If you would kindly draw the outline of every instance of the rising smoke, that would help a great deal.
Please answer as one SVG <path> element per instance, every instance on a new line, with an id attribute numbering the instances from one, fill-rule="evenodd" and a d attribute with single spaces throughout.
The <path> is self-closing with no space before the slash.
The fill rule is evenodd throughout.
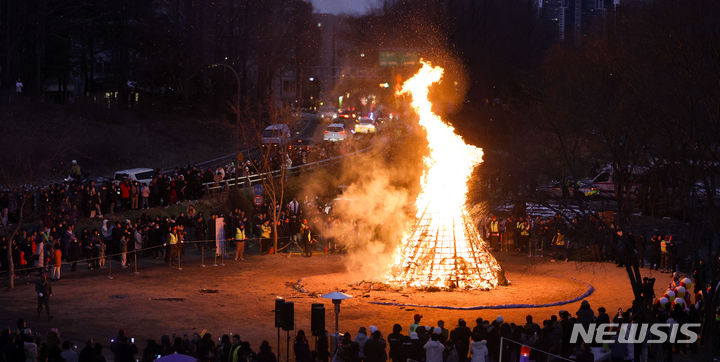
<path id="1" fill-rule="evenodd" d="M 397 247 L 409 231 L 415 220 L 415 203 L 420 187 L 420 181 L 424 168 L 423 157 L 428 154 L 426 132 L 417 123 L 417 116 L 406 108 L 404 117 L 389 124 L 372 140 L 368 151 L 343 164 L 338 173 L 321 178 L 306 186 L 304 192 L 310 195 L 316 195 L 330 184 L 347 186 L 345 190 L 333 201 L 329 217 L 316 215 L 311 222 L 325 237 L 333 239 L 348 250 L 345 260 L 348 270 L 364 280 L 381 279 L 389 270 Z M 454 104 L 461 103 L 465 88 L 458 90 L 458 81 L 452 81 L 448 84 L 441 84 L 431 97 L 438 100 L 439 107 L 435 111 L 443 115 L 455 108 Z M 453 71 L 460 68 L 453 64 Z"/>
<path id="2" fill-rule="evenodd" d="M 426 151 L 426 143 L 423 132 L 409 122 L 399 121 L 381 135 L 372 139 L 368 151 L 342 164 L 338 173 L 306 185 L 304 192 L 311 195 L 318 194 L 319 189 L 327 188 L 328 182 L 346 186 L 345 190 L 332 203 L 332 207 L 328 216 L 317 215 L 310 220 L 313 226 L 321 232 L 323 236 L 334 240 L 348 250 L 345 260 L 348 270 L 357 273 L 358 277 L 365 279 L 373 279 L 385 273 L 391 263 L 392 253 L 414 220 L 414 202 L 418 193 L 423 166 L 422 157 Z"/>

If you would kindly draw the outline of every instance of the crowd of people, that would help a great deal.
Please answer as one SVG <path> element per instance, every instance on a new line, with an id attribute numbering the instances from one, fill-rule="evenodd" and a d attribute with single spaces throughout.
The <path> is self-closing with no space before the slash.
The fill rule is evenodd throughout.
<path id="1" fill-rule="evenodd" d="M 41 186 L 11 187 L 0 188 L 0 226 L 4 227 L 20 220 L 22 209 L 24 222 L 43 217 L 48 213 L 64 213 L 75 219 L 82 217 L 98 218 L 129 210 L 148 209 L 152 207 L 165 207 L 189 200 L 196 200 L 209 193 L 212 186 L 224 186 L 231 180 L 237 179 L 244 183 L 246 177 L 255 173 L 278 169 L 284 166 L 300 165 L 320 159 L 324 159 L 340 154 L 344 150 L 332 145 L 318 145 L 311 148 L 293 148 L 284 153 L 276 151 L 268 153 L 267 158 L 258 157 L 240 162 L 232 161 L 222 166 L 204 168 L 196 166 L 177 167 L 165 172 L 157 171 L 149 182 L 141 183 L 132 179 L 116 180 L 94 180 L 86 179 L 76 161 L 73 161 L 69 176 L 65 181 Z"/>
<path id="2" fill-rule="evenodd" d="M 79 265 L 91 270 L 104 269 L 107 261 L 111 257 L 119 260 L 121 268 L 128 268 L 133 260 L 127 256 L 135 252 L 141 257 L 163 258 L 170 266 L 182 261 L 186 247 L 192 247 L 243 262 L 245 250 L 251 246 L 247 241 L 251 240 L 261 254 L 274 253 L 294 246 L 307 256 L 311 256 L 313 248 L 322 248 L 317 231 L 308 222 L 308 214 L 320 212 L 317 199 L 308 199 L 300 202 L 296 199 L 291 200 L 278 210 L 277 226 L 273 227 L 272 207 L 267 202 L 255 207 L 251 216 L 238 207 L 226 214 L 214 213 L 208 216 L 197 210 L 191 202 L 186 210 L 172 217 L 151 216 L 147 211 L 133 220 L 128 219 L 112 222 L 106 218 L 99 229 L 77 229 L 77 218 L 66 212 L 47 212 L 38 226 L 22 228 L 12 241 L 8 251 L 7 234 L 0 234 L 0 270 L 8 270 L 7 252 L 11 252 L 17 276 L 47 272 L 51 280 L 61 280 L 61 265 L 69 265 L 71 271 L 77 271 Z M 324 252 L 338 251 L 335 244 L 324 243 Z M 273 240 L 277 232 L 278 250 L 274 250 Z"/>
<path id="3" fill-rule="evenodd" d="M 155 257 L 164 256 L 168 263 L 177 263 L 177 256 L 182 257 L 185 243 L 214 250 L 219 255 L 236 245 L 235 259 L 242 259 L 245 246 L 243 240 L 255 236 L 261 253 L 277 252 L 270 241 L 278 235 L 278 249 L 285 248 L 292 244 L 298 245 L 306 255 L 310 255 L 313 244 L 317 245 L 317 231 L 312 229 L 302 210 L 315 200 L 306 200 L 301 204 L 295 199 L 278 210 L 278 224 L 273 226 L 272 209 L 266 202 L 256 208 L 251 220 L 241 209 L 233 210 L 227 215 L 204 215 L 191 205 L 208 191 L 208 185 L 219 185 L 228 180 L 248 175 L 264 168 L 257 159 L 239 163 L 232 162 L 222 167 L 203 169 L 197 167 L 177 168 L 169 173 L 156 172 L 149 184 L 127 179 L 114 182 L 76 181 L 82 177 L 79 165 L 74 161 L 70 172 L 71 180 L 30 189 L 26 192 L 19 188 L 0 191 L 0 270 L 8 270 L 8 253 L 12 253 L 14 265 L 20 275 L 29 273 L 29 269 L 47 270 L 51 279 L 60 280 L 60 265 L 70 263 L 74 272 L 79 264 L 86 264 L 89 269 L 104 269 L 107 255 L 117 255 L 123 268 L 128 267 L 128 253 L 146 248 Z M 165 207 L 188 201 L 191 206 L 186 211 L 173 217 L 151 217 L 148 212 L 133 220 L 109 221 L 123 215 L 125 211 Z M 328 158 L 340 152 L 337 147 L 323 146 L 310 149 L 294 148 L 285 155 L 289 164 L 303 164 L 318 158 Z M 84 218 L 104 218 L 102 228 L 77 230 L 78 221 Z M 12 227 L 22 219 L 25 226 L 13 239 L 9 250 L 7 240 L 11 237 Z M 283 158 L 279 152 L 272 152 L 269 157 L 270 167 L 280 167 Z M 224 222 L 218 224 L 218 217 Z"/>
<path id="4" fill-rule="evenodd" d="M 612 261 L 621 266 L 628 255 L 634 256 L 642 266 L 668 273 L 675 272 L 681 269 L 688 270 L 694 266 L 688 263 L 685 257 L 681 259 L 676 241 L 671 234 L 662 235 L 658 232 L 624 232 L 610 224 L 605 224 L 596 215 L 586 215 L 569 220 L 557 213 L 554 217 L 545 217 L 533 216 L 499 218 L 493 214 L 484 224 L 483 231 L 486 239 L 494 250 L 515 251 L 527 254 L 544 255 L 550 256 L 556 260 L 568 260 L 574 257 L 595 261 Z M 574 253 L 583 250 L 589 251 L 589 253 Z"/>
<path id="5" fill-rule="evenodd" d="M 702 295 L 689 292 L 696 280 L 674 274 L 664 295 L 636 303 L 626 310 L 620 309 L 611 314 L 602 306 L 594 310 L 588 301 L 583 301 L 576 312 L 562 311 L 545 319 L 539 324 L 532 315 L 527 315 L 523 324 L 511 322 L 498 315 L 493 321 L 477 317 L 471 327 L 461 318 L 452 330 L 447 329 L 443 320 L 426 325 L 422 315 L 416 313 L 407 328 L 395 323 L 387 337 L 376 326 L 361 327 L 353 337 L 348 331 L 338 336 L 335 347 L 326 331 L 318 335 L 314 343 L 310 343 L 303 330 L 297 330 L 292 348 L 296 362 L 428 362 L 493 362 L 518 361 L 525 345 L 529 349 L 529 359 L 540 362 L 568 358 L 581 362 L 591 362 L 600 357 L 613 361 L 671 361 L 673 354 L 696 355 L 701 345 L 720 343 L 720 336 L 709 336 L 710 340 L 700 339 L 693 343 L 679 343 L 669 340 L 663 343 L 627 343 L 620 334 L 622 324 L 655 322 L 671 324 L 698 323 L 702 327 L 693 329 L 699 336 L 703 336 L 702 314 L 704 310 Z M 152 339 L 146 340 L 144 349 L 140 350 L 131 336 L 122 329 L 110 342 L 110 350 L 116 362 L 135 361 L 152 361 L 160 357 L 176 353 L 192 356 L 203 362 L 274 362 L 278 360 L 267 341 L 263 341 L 256 351 L 237 334 L 226 334 L 215 340 L 210 333 L 176 336 L 163 335 L 158 341 Z M 38 333 L 34 333 L 21 318 L 14 329 L 4 328 L 0 331 L 0 362 L 21 361 L 44 361 L 89 362 L 104 361 L 102 342 L 88 339 L 82 348 L 67 340 L 62 343 L 57 328 L 48 332 L 44 341 Z M 591 324 L 614 323 L 613 343 L 585 343 L 582 339 L 572 344 L 570 336 L 574 325 L 579 324 L 586 328 Z"/>
<path id="6" fill-rule="evenodd" d="M 247 341 L 242 341 L 239 335 L 224 335 L 216 340 L 208 333 L 179 336 L 162 335 L 159 340 L 147 339 L 143 349 L 138 348 L 134 337 L 130 337 L 122 328 L 117 335 L 109 341 L 109 350 L 107 344 L 91 338 L 78 345 L 76 341 L 62 340 L 58 328 L 53 328 L 44 336 L 30 328 L 24 319 L 18 319 L 15 328 L 3 327 L 0 331 L 0 362 L 34 362 L 38 361 L 57 362 L 103 362 L 107 360 L 106 353 L 112 356 L 112 362 L 151 362 L 161 357 L 176 354 L 191 356 L 203 362 L 278 362 L 267 341 L 262 341 L 256 353 Z"/>

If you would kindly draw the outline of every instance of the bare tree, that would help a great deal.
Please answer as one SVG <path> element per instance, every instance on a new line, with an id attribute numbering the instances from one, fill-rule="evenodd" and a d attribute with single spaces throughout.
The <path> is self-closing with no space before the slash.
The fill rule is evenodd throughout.
<path id="1" fill-rule="evenodd" d="M 32 207 L 33 197 L 33 188 L 49 174 L 62 156 L 68 153 L 67 141 L 73 133 L 72 127 L 67 127 L 61 135 L 42 134 L 31 134 L 12 138 L 2 145 L 0 152 L 6 156 L 5 162 L 0 163 L 0 184 L 12 188 L 15 192 L 19 192 L 18 219 L 13 227 L 7 233 L 8 267 L 8 288 L 14 288 L 14 261 L 12 255 L 13 242 L 24 225 L 26 221 L 27 208 Z M 44 145 L 49 146 L 50 150 L 37 151 Z M 47 153 L 54 156 L 47 157 Z"/>
<path id="2" fill-rule="evenodd" d="M 269 209 L 272 222 L 273 246 L 275 253 L 278 249 L 278 231 L 277 227 L 280 220 L 280 216 L 285 200 L 285 189 L 288 173 L 288 169 L 291 165 L 288 147 L 291 139 L 283 139 L 282 135 L 280 136 L 281 142 L 277 146 L 273 145 L 264 145 L 259 151 L 260 158 L 258 163 L 252 165 L 257 173 L 261 175 L 261 183 L 269 202 Z M 271 124 L 285 124 L 292 130 L 297 126 L 300 120 L 292 115 L 290 107 L 279 107 L 267 106 L 267 116 Z M 260 123 L 261 127 L 256 127 L 257 131 L 262 132 L 264 125 Z M 261 134 L 255 138 L 262 138 Z"/>

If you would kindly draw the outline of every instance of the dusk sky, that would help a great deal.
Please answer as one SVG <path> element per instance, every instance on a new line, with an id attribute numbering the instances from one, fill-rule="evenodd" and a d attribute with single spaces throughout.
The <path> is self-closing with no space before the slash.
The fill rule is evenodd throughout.
<path id="1" fill-rule="evenodd" d="M 319 13 L 330 13 L 334 14 L 349 13 L 363 13 L 375 6 L 379 3 L 379 0 L 311 0 L 315 11 Z"/>

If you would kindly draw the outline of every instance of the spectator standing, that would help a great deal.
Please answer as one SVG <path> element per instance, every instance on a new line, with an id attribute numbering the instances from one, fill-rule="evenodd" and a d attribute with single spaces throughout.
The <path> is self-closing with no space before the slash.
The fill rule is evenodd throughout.
<path id="1" fill-rule="evenodd" d="M 123 235 L 120 237 L 119 244 L 121 253 L 120 255 L 121 267 L 124 268 L 128 268 L 127 261 L 128 241 L 127 236 Z"/>
<path id="2" fill-rule="evenodd" d="M 231 362 L 237 362 L 241 360 L 240 358 L 241 346 L 242 346 L 240 338 L 240 336 L 236 334 L 232 336 L 232 345 L 229 354 L 228 361 Z"/>
<path id="3" fill-rule="evenodd" d="M 60 243 L 56 242 L 53 248 L 52 256 L 53 264 L 51 279 L 57 281 L 61 279 L 60 270 L 61 272 L 62 258 L 62 253 Z"/>
<path id="4" fill-rule="evenodd" d="M 82 177 L 82 174 L 81 169 L 76 160 L 72 160 L 71 165 L 69 176 L 75 181 L 81 181 Z"/>
<path id="5" fill-rule="evenodd" d="M 312 257 L 312 237 L 310 228 L 307 219 L 303 219 L 303 223 L 301 225 L 301 245 L 303 248 L 303 255 L 307 257 Z"/>
<path id="6" fill-rule="evenodd" d="M 236 227 L 235 233 L 236 247 L 236 251 L 234 261 L 244 261 L 244 253 L 246 236 L 245 231 L 245 226 L 241 221 Z"/>
<path id="7" fill-rule="evenodd" d="M 422 318 L 422 315 L 418 314 L 415 314 L 414 317 L 413 322 L 409 327 L 409 333 L 416 333 L 419 326 L 419 324 Z"/>
<path id="8" fill-rule="evenodd" d="M 139 209 L 138 208 L 139 203 L 140 187 L 137 181 L 133 181 L 130 186 L 130 208 L 133 210 Z"/>
<path id="9" fill-rule="evenodd" d="M 485 362 L 489 361 L 488 358 L 488 350 L 486 345 L 488 341 L 484 340 L 476 341 L 474 340 L 471 344 L 471 362 Z"/>
<path id="10" fill-rule="evenodd" d="M 341 344 L 337 349 L 334 357 L 333 358 L 333 362 L 356 362 L 360 360 L 359 353 L 359 347 L 357 343 L 353 341 L 350 333 L 346 331 L 342 338 Z"/>
<path id="11" fill-rule="evenodd" d="M 135 360 L 134 355 L 138 353 L 137 347 L 126 335 L 125 330 L 120 329 L 118 335 L 111 344 L 111 350 L 113 354 L 115 362 L 134 362 Z"/>
<path id="12" fill-rule="evenodd" d="M 38 314 L 40 314 L 44 306 L 49 320 L 50 320 L 54 317 L 50 314 L 49 301 L 50 297 L 52 294 L 52 287 L 50 283 L 47 279 L 46 273 L 43 273 L 40 279 L 37 283 L 35 289 L 38 297 L 37 310 Z"/>
<path id="13" fill-rule="evenodd" d="M 462 319 L 458 319 L 458 327 L 455 328 L 450 335 L 450 339 L 451 339 L 454 345 L 457 350 L 460 361 L 464 361 L 467 359 L 470 341 L 471 334 L 471 330 L 466 326 L 466 322 Z"/>
<path id="14" fill-rule="evenodd" d="M 78 362 L 79 358 L 78 354 L 75 350 L 72 345 L 69 341 L 64 341 L 62 345 L 62 349 L 61 356 L 64 360 L 64 362 Z"/>
<path id="15" fill-rule="evenodd" d="M 151 192 L 150 191 L 150 187 L 146 184 L 148 183 L 143 183 L 141 188 L 140 190 L 140 194 L 142 201 L 141 208 L 146 210 L 149 209 L 149 201 Z"/>
<path id="16" fill-rule="evenodd" d="M 96 355 L 94 347 L 94 343 L 92 339 L 89 339 L 84 347 L 80 352 L 78 358 L 79 362 L 93 362 L 99 360 Z"/>
<path id="17" fill-rule="evenodd" d="M 444 327 L 444 322 L 443 320 L 439 320 L 437 324 L 441 329 L 441 340 L 440 338 L 441 343 L 445 344 L 448 340 L 449 336 L 449 331 L 445 328 Z"/>
<path id="18" fill-rule="evenodd" d="M 16 96 L 19 98 L 21 96 L 24 85 L 22 81 L 19 78 L 16 82 L 15 87 Z"/>
<path id="19" fill-rule="evenodd" d="M 295 339 L 294 346 L 294 353 L 296 358 L 296 362 L 312 362 L 313 360 L 310 350 L 308 341 L 303 330 L 299 330 Z"/>
<path id="20" fill-rule="evenodd" d="M 128 179 L 126 179 L 120 183 L 120 188 L 121 210 L 125 211 L 129 209 L 130 205 L 130 185 Z"/>
<path id="21" fill-rule="evenodd" d="M 445 346 L 439 341 L 440 337 L 441 331 L 439 327 L 435 327 L 431 336 L 430 340 L 424 345 L 425 355 L 425 362 L 443 362 L 443 357 L 445 349 Z"/>
<path id="22" fill-rule="evenodd" d="M 364 327 L 360 327 L 358 331 L 358 333 L 353 341 L 353 342 L 357 344 L 358 348 L 358 357 L 361 361 L 365 361 L 366 356 L 365 353 L 364 348 L 368 338 L 367 335 L 367 329 Z"/>
<path id="23" fill-rule="evenodd" d="M 407 360 L 400 360 L 400 352 L 405 335 L 404 337 L 401 333 L 402 327 L 398 324 L 394 324 L 392 333 L 388 335 L 387 341 L 389 346 L 389 355 L 390 359 L 394 362 L 404 362 Z"/>
<path id="24" fill-rule="evenodd" d="M 261 224 L 260 229 L 261 233 L 260 244 L 260 249 L 261 253 L 264 253 L 269 245 L 270 238 L 271 234 L 271 230 L 270 221 L 266 220 Z"/>
<path id="25" fill-rule="evenodd" d="M 382 337 L 381 332 L 374 326 L 369 326 L 370 330 L 371 336 L 366 342 L 364 348 L 365 360 L 368 362 L 384 362 L 387 360 L 386 349 L 386 341 Z"/>
<path id="26" fill-rule="evenodd" d="M 491 247 L 497 250 L 501 250 L 500 239 L 500 224 L 495 215 L 494 214 L 489 222 L 487 227 L 489 232 Z"/>
<path id="27" fill-rule="evenodd" d="M 660 244 L 660 269 L 663 273 L 668 271 L 669 269 L 669 236 L 667 236 L 667 237 L 661 240 L 659 244 Z"/>
<path id="28" fill-rule="evenodd" d="M 588 328 L 591 323 L 595 322 L 595 315 L 593 311 L 590 307 L 588 300 L 583 300 L 579 309 L 576 314 L 577 318 L 577 322 L 581 323 L 584 328 Z"/>
<path id="29" fill-rule="evenodd" d="M 277 362 L 277 359 L 275 355 L 272 351 L 268 341 L 264 340 L 261 344 L 259 349 L 259 353 L 255 357 L 255 362 Z"/>

